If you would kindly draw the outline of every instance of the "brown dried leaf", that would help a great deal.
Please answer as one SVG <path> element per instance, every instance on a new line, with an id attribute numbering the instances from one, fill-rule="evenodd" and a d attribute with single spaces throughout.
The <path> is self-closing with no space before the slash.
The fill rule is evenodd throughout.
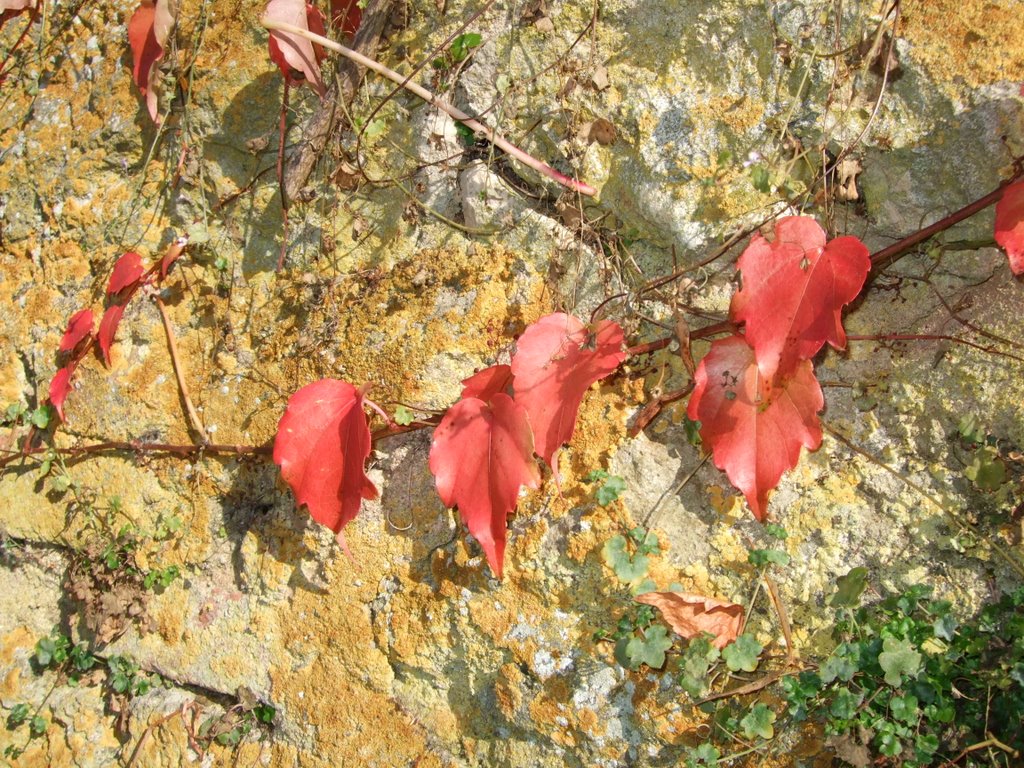
<path id="1" fill-rule="evenodd" d="M 743 609 L 740 605 L 693 594 L 669 592 L 651 592 L 636 597 L 637 601 L 657 608 L 664 619 L 676 633 L 685 638 L 691 639 L 705 633 L 715 635 L 713 645 L 720 649 L 732 642 L 739 634 L 743 619 Z"/>

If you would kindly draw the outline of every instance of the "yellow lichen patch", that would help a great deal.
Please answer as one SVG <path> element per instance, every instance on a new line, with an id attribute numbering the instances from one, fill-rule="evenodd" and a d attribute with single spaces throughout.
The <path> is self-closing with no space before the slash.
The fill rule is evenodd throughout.
<path id="1" fill-rule="evenodd" d="M 911 55 L 923 62 L 933 78 L 941 82 L 960 81 L 974 87 L 1001 82 L 1024 82 L 1024 36 L 1021 31 L 1020 6 L 1012 0 L 919 0 L 905 6 L 902 11 L 903 35 L 913 44 Z"/>

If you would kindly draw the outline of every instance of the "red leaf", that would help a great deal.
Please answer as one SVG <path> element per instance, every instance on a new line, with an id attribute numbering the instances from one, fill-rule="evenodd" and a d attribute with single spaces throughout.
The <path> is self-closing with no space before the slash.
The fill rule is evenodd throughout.
<path id="1" fill-rule="evenodd" d="M 756 518 L 761 521 L 765 518 L 768 492 L 775 487 L 783 473 L 798 463 L 802 445 L 814 451 L 821 442 L 821 431 L 817 413 L 824 405 L 822 393 L 809 360 L 799 362 L 788 377 L 762 386 L 753 350 L 741 335 L 714 341 L 708 354 L 700 361 L 695 376 L 695 388 L 688 405 L 687 413 L 690 419 L 701 421 L 700 434 L 705 444 L 711 448 L 715 465 L 726 472 L 733 485 L 743 492 Z"/>
<path id="2" fill-rule="evenodd" d="M 770 242 L 757 233 L 736 263 L 742 277 L 742 289 L 733 296 L 729 316 L 736 322 L 746 322 L 745 337 L 756 353 L 758 364 L 765 381 L 770 381 L 777 370 L 786 373 L 801 360 L 813 358 L 827 340 L 835 348 L 845 348 L 846 339 L 841 320 L 841 309 L 859 294 L 871 266 L 868 249 L 855 236 L 840 237 L 826 244 L 825 233 L 811 217 L 785 217 L 776 222 L 774 242 Z"/>
<path id="3" fill-rule="evenodd" d="M 720 649 L 732 642 L 739 634 L 743 619 L 744 609 L 740 605 L 692 594 L 668 592 L 651 592 L 637 596 L 635 601 L 656 607 L 665 621 L 669 624 L 675 633 L 687 639 L 695 638 L 706 632 L 715 636 L 714 646 Z"/>
<path id="4" fill-rule="evenodd" d="M 105 364 L 109 367 L 111 363 L 110 354 L 110 349 L 125 308 L 123 304 L 114 304 L 106 309 L 100 323 L 97 338 Z"/>
<path id="5" fill-rule="evenodd" d="M 505 394 L 495 393 L 488 404 L 474 397 L 461 400 L 448 410 L 434 433 L 429 460 L 430 468 L 435 477 L 438 492 L 446 507 L 458 507 L 461 517 L 486 554 L 492 571 L 501 579 L 506 536 L 506 516 L 515 507 L 521 486 L 539 487 L 540 471 L 533 457 L 533 438 L 525 409 Z"/>
<path id="6" fill-rule="evenodd" d="M 354 35 L 360 26 L 362 18 L 362 10 L 357 0 L 331 0 L 331 23 L 334 28 L 348 35 Z"/>
<path id="7" fill-rule="evenodd" d="M 274 446 L 273 459 L 281 468 L 281 476 L 292 489 L 298 505 L 306 505 L 313 519 L 337 533 L 357 515 L 362 499 L 377 499 L 378 491 L 363 470 L 371 448 L 371 437 L 363 407 L 363 391 L 344 381 L 324 379 L 305 386 L 292 395 L 279 424 Z"/>
<path id="8" fill-rule="evenodd" d="M 2 27 L 5 21 L 27 10 L 35 13 L 36 7 L 36 0 L 0 0 L 0 27 Z"/>
<path id="9" fill-rule="evenodd" d="M 66 352 L 75 349 L 81 341 L 92 334 L 94 318 L 92 310 L 87 308 L 75 313 L 70 319 L 66 330 L 59 344 L 59 352 Z"/>
<path id="10" fill-rule="evenodd" d="M 478 372 L 472 376 L 462 381 L 463 387 L 461 399 L 475 397 L 487 403 L 496 393 L 504 393 L 512 384 L 513 379 L 510 365 L 494 365 Z"/>
<path id="11" fill-rule="evenodd" d="M 166 278 L 167 272 L 176 260 L 180 257 L 188 243 L 188 236 L 182 236 L 173 241 L 162 258 L 160 264 L 160 273 L 161 279 Z"/>
<path id="12" fill-rule="evenodd" d="M 143 0 L 128 23 L 128 38 L 133 57 L 133 79 L 142 94 L 146 96 L 147 108 L 154 122 L 159 122 L 157 86 L 160 76 L 156 63 L 163 57 L 165 46 L 177 12 L 177 0 Z"/>
<path id="13" fill-rule="evenodd" d="M 114 295 L 125 289 L 135 285 L 144 274 L 141 258 L 137 253 L 127 252 L 119 258 L 111 275 L 107 290 L 107 295 Z"/>
<path id="14" fill-rule="evenodd" d="M 271 59 L 281 70 L 289 85 L 300 86 L 303 82 L 308 83 L 322 99 L 326 93 L 320 70 L 319 62 L 323 57 L 323 51 L 308 40 L 288 32 L 271 30 L 268 45 Z M 322 35 L 324 34 L 324 16 L 315 6 L 302 0 L 269 0 L 265 13 L 265 19 L 284 23 Z"/>
<path id="15" fill-rule="evenodd" d="M 70 390 L 70 379 L 75 367 L 70 364 L 57 371 L 50 383 L 48 393 L 49 400 L 55 409 L 61 421 L 65 421 L 63 406 L 65 400 Z"/>
<path id="16" fill-rule="evenodd" d="M 514 378 L 515 400 L 526 409 L 533 430 L 537 454 L 547 462 L 557 476 L 556 451 L 571 438 L 582 397 L 590 385 L 613 372 L 625 359 L 623 331 L 615 322 L 601 321 L 592 329 L 585 326 L 577 319 L 562 313 L 555 313 L 542 318 L 528 327 L 519 339 L 511 367 Z"/>
<path id="17" fill-rule="evenodd" d="M 996 207 L 995 240 L 1007 253 L 1011 270 L 1016 275 L 1024 274 L 1024 181 L 1007 186 Z"/>

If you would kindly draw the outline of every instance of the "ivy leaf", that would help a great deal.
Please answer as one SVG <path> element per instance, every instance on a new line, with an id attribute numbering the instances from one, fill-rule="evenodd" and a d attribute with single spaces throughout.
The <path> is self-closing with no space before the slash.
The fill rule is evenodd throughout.
<path id="1" fill-rule="evenodd" d="M 1000 200 L 996 206 L 995 230 L 994 239 L 1007 253 L 1011 270 L 1016 275 L 1024 274 L 1024 180 L 1006 187 Z"/>
<path id="2" fill-rule="evenodd" d="M 745 717 L 741 719 L 740 724 L 746 738 L 752 740 L 756 735 L 767 740 L 774 736 L 773 724 L 776 719 L 776 713 L 763 703 L 756 703 Z"/>
<path id="3" fill-rule="evenodd" d="M 734 672 L 741 671 L 751 672 L 755 671 L 759 663 L 759 657 L 764 647 L 750 634 L 742 634 L 732 643 L 722 650 L 722 656 L 730 670 Z"/>
<path id="4" fill-rule="evenodd" d="M 305 38 L 280 30 L 271 30 L 268 45 L 271 60 L 278 66 L 289 85 L 298 87 L 307 82 L 322 99 L 327 93 L 321 74 L 319 61 L 324 58 L 324 51 Z M 269 0 L 265 12 L 265 19 L 285 23 L 321 35 L 325 34 L 323 14 L 313 5 L 303 0 Z"/>
<path id="5" fill-rule="evenodd" d="M 701 437 L 712 452 L 715 465 L 726 472 L 731 482 L 743 492 L 756 519 L 764 521 L 769 493 L 777 484 L 783 473 L 798 463 L 802 446 L 814 450 L 819 446 L 822 434 L 817 414 L 825 402 L 810 361 L 801 361 L 789 376 L 766 388 L 762 386 L 754 352 L 742 336 L 734 335 L 714 341 L 709 352 L 701 361 L 694 376 L 696 384 L 687 408 L 688 418 L 701 421 Z"/>
<path id="6" fill-rule="evenodd" d="M 665 652 L 672 646 L 673 642 L 668 636 L 667 629 L 661 625 L 655 625 L 646 629 L 642 635 L 634 635 L 623 639 L 618 642 L 624 645 L 617 657 L 620 662 L 630 669 L 637 669 L 643 663 L 653 669 L 659 669 L 665 665 Z"/>
<path id="7" fill-rule="evenodd" d="M 556 454 L 560 447 L 571 439 L 583 395 L 591 385 L 616 370 L 625 358 L 623 331 L 618 324 L 604 320 L 592 327 L 585 326 L 577 319 L 563 313 L 555 313 L 546 316 L 529 326 L 519 338 L 511 366 L 514 377 L 515 400 L 526 409 L 534 435 L 536 451 L 558 477 Z"/>
<path id="8" fill-rule="evenodd" d="M 601 506 L 606 506 L 619 498 L 620 494 L 626 490 L 626 484 L 623 477 L 617 476 L 609 476 L 600 488 L 596 491 L 596 499 Z"/>
<path id="9" fill-rule="evenodd" d="M 415 419 L 415 414 L 407 407 L 403 405 L 400 405 L 395 409 L 394 422 L 402 426 L 406 426 L 412 423 Z"/>
<path id="10" fill-rule="evenodd" d="M 705 633 L 714 636 L 712 644 L 717 649 L 721 649 L 736 640 L 743 618 L 743 608 L 739 605 L 694 594 L 667 592 L 651 592 L 637 597 L 636 601 L 656 607 L 664 619 L 676 634 L 688 639 L 699 638 Z"/>
<path id="11" fill-rule="evenodd" d="M 896 689 L 902 684 L 904 676 L 911 678 L 916 677 L 920 670 L 922 658 L 921 654 L 914 649 L 914 645 L 909 640 L 886 637 L 883 642 L 883 650 L 878 657 L 878 662 L 884 673 L 885 682 Z"/>
<path id="12" fill-rule="evenodd" d="M 105 364 L 110 367 L 111 363 L 110 352 L 110 348 L 113 343 L 118 326 L 122 318 L 125 307 L 123 304 L 114 304 L 106 309 L 100 323 L 97 338 Z"/>
<path id="13" fill-rule="evenodd" d="M 140 255 L 134 252 L 126 252 L 117 260 L 108 284 L 107 293 L 109 297 L 120 293 L 126 289 L 135 286 L 144 274 L 144 270 Z"/>
<path id="14" fill-rule="evenodd" d="M 533 438 L 525 409 L 505 394 L 497 393 L 487 403 L 475 397 L 463 399 L 450 408 L 434 432 L 429 461 L 439 495 L 446 507 L 458 507 L 461 517 L 486 554 L 492 571 L 501 579 L 506 536 L 506 516 L 515 508 L 521 486 L 537 488 L 540 482 L 540 470 L 533 456 Z"/>
<path id="15" fill-rule="evenodd" d="M 133 80 L 146 100 L 148 111 L 153 121 L 158 123 L 160 119 L 158 108 L 158 87 L 161 75 L 157 63 L 162 57 L 179 8 L 180 0 L 143 0 L 128 23 L 128 37 L 133 59 Z"/>
<path id="16" fill-rule="evenodd" d="M 602 548 L 602 557 L 604 561 L 614 572 L 619 580 L 628 584 L 639 580 L 646 576 L 649 565 L 648 559 L 643 553 L 630 554 L 625 537 L 618 535 L 608 540 Z"/>
<path id="17" fill-rule="evenodd" d="M 851 681 L 858 670 L 858 666 L 854 658 L 849 655 L 850 651 L 856 651 L 845 643 L 837 647 L 833 653 L 821 666 L 819 672 L 822 682 L 827 684 L 837 679 L 846 682 Z"/>
<path id="18" fill-rule="evenodd" d="M 731 298 L 730 317 L 733 321 L 746 323 L 745 338 L 756 353 L 758 366 L 766 386 L 779 370 L 786 375 L 800 361 L 812 358 L 826 341 L 839 350 L 846 346 L 846 338 L 841 321 L 841 309 L 859 294 L 871 266 L 868 248 L 854 236 L 840 237 L 826 244 L 826 234 L 812 217 L 785 217 L 776 222 L 774 242 L 756 233 L 737 263 L 744 287 Z"/>
<path id="19" fill-rule="evenodd" d="M 58 348 L 59 352 L 68 352 L 74 350 L 83 340 L 91 335 L 93 331 L 94 317 L 92 310 L 87 308 L 79 311 L 72 316 L 62 337 Z"/>
<path id="20" fill-rule="evenodd" d="M 835 607 L 856 607 L 859 603 L 861 595 L 865 589 L 868 572 L 867 568 L 861 567 L 854 567 L 843 576 L 838 578 L 836 582 L 836 592 L 828 598 L 828 605 Z"/>
<path id="21" fill-rule="evenodd" d="M 489 401 L 494 394 L 501 393 L 509 394 L 513 379 L 511 367 L 507 365 L 495 365 L 484 369 L 462 381 L 463 387 L 461 398 L 467 398 L 474 397 L 484 401 Z"/>
<path id="22" fill-rule="evenodd" d="M 58 370 L 51 381 L 49 386 L 48 395 L 49 402 L 53 407 L 62 422 L 66 420 L 63 411 L 63 404 L 70 390 L 70 381 L 74 368 L 71 364 Z"/>
<path id="23" fill-rule="evenodd" d="M 338 534 L 358 513 L 362 499 L 377 499 L 378 491 L 365 473 L 364 466 L 371 449 L 371 438 L 363 405 L 365 388 L 358 389 L 345 381 L 324 379 L 304 386 L 293 394 L 280 421 L 274 444 L 273 461 L 281 467 L 281 476 L 292 489 L 298 505 L 306 505 L 314 520 Z"/>

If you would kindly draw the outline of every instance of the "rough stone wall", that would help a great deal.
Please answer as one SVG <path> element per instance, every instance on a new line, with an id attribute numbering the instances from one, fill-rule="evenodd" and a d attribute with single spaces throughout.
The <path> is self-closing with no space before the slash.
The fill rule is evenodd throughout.
<path id="1" fill-rule="evenodd" d="M 66 320 L 80 307 L 99 305 L 112 264 L 127 249 L 154 260 L 181 233 L 193 242 L 163 291 L 194 400 L 215 442 L 260 445 L 272 438 L 289 393 L 322 376 L 373 383 L 375 400 L 443 409 L 457 396 L 460 378 L 507 356 L 512 340 L 529 322 L 557 307 L 586 315 L 607 297 L 707 256 L 726 235 L 786 210 L 779 186 L 799 196 L 821 162 L 801 149 L 853 147 L 862 167 L 855 202 L 817 201 L 828 225 L 878 248 L 991 190 L 1024 145 L 1024 43 L 1014 1 L 905 2 L 888 87 L 863 58 L 824 54 L 868 39 L 878 26 L 877 3 L 845 3 L 839 20 L 829 2 L 554 0 L 541 7 L 496 1 L 470 27 L 484 42 L 460 65 L 432 71 L 436 50 L 482 2 L 405 3 L 395 12 L 380 57 L 402 73 L 425 59 L 424 79 L 540 157 L 598 186 L 599 198 L 578 206 L 535 175 L 460 141 L 452 122 L 403 93 L 387 101 L 359 140 L 350 130 L 324 156 L 304 198 L 290 207 L 285 271 L 273 271 L 286 233 L 275 173 L 282 80 L 267 56 L 258 0 L 183 0 L 156 128 L 132 82 L 125 27 L 135 3 L 57 1 L 14 53 L 0 95 L 0 405 L 42 401 Z M 703 737 L 702 718 L 665 673 L 623 671 L 594 632 L 609 627 L 631 599 L 600 561 L 603 542 L 640 521 L 657 529 L 668 551 L 651 566 L 653 580 L 745 603 L 756 579 L 746 551 L 765 536 L 722 474 L 701 459 L 684 437 L 679 404 L 636 439 L 626 439 L 628 423 L 656 385 L 681 380 L 679 358 L 668 355 L 588 393 L 574 441 L 564 452 L 562 481 L 524 498 L 512 521 L 506 579 L 493 581 L 485 560 L 432 490 L 426 432 L 379 441 L 370 474 L 384 491 L 346 531 L 353 561 L 295 505 L 265 456 L 177 458 L 122 451 L 66 459 L 73 489 L 60 493 L 30 460 L 0 473 L 0 716 L 27 700 L 47 718 L 46 734 L 28 743 L 19 765 L 175 765 L 197 760 L 199 726 L 254 696 L 278 709 L 272 733 L 231 746 L 211 745 L 204 764 L 335 766 L 604 766 L 668 764 Z M 1013 575 L 982 541 L 965 549 L 955 519 L 985 520 L 1001 511 L 967 482 L 951 436 L 961 415 L 974 414 L 1001 440 L 1024 446 L 1020 360 L 945 342 L 914 343 L 858 342 L 819 361 L 830 426 L 944 502 L 954 522 L 893 474 L 830 438 L 785 479 L 771 501 L 793 562 L 778 579 L 800 652 L 814 655 L 823 598 L 836 576 L 865 564 L 878 592 L 927 579 L 969 612 Z M 1003 338 L 1020 339 L 1023 289 L 994 248 L 911 255 L 879 279 L 846 321 L 851 334 L 959 334 L 965 321 Z M 123 318 L 109 371 L 95 358 L 82 365 L 54 443 L 62 449 L 107 439 L 188 444 L 190 436 L 159 315 L 151 300 L 138 298 Z M 137 531 L 139 569 L 178 567 L 182 575 L 163 590 L 135 590 L 142 617 L 97 594 L 90 610 L 115 627 L 101 654 L 129 656 L 167 682 L 115 709 L 96 675 L 75 687 L 30 663 L 34 644 L 56 625 L 88 641 L 96 638 L 71 587 L 96 560 L 97 516 L 86 505 Z M 681 300 L 696 312 L 725 313 L 732 270 L 724 260 L 697 271 Z M 828 760 L 815 733 L 805 733 L 755 764 L 805 765 Z M 624 498 L 602 508 L 581 478 L 603 467 L 626 478 Z M 290 93 L 289 148 L 317 98 L 307 89 Z M 774 614 L 761 604 L 750 625 L 773 650 L 783 642 Z M 366 121 L 390 88 L 373 79 L 350 108 Z M 953 230 L 950 242 L 991 237 L 990 211 Z M 991 535 L 1020 556 L 1019 536 L 1009 519 Z M 770 193 L 753 186 L 748 165 L 761 163 L 774 175 Z M 11 47 L 28 21 L 22 15 L 4 23 L 0 42 Z M 614 142 L 590 141 L 598 118 L 615 126 Z M 3 429 L 0 448 L 10 450 L 25 431 Z M 0 744 L 22 742 L 23 731 L 0 731 Z M 613 303 L 632 333 L 643 324 Z M 671 307 L 655 305 L 655 319 L 671 323 Z"/>

